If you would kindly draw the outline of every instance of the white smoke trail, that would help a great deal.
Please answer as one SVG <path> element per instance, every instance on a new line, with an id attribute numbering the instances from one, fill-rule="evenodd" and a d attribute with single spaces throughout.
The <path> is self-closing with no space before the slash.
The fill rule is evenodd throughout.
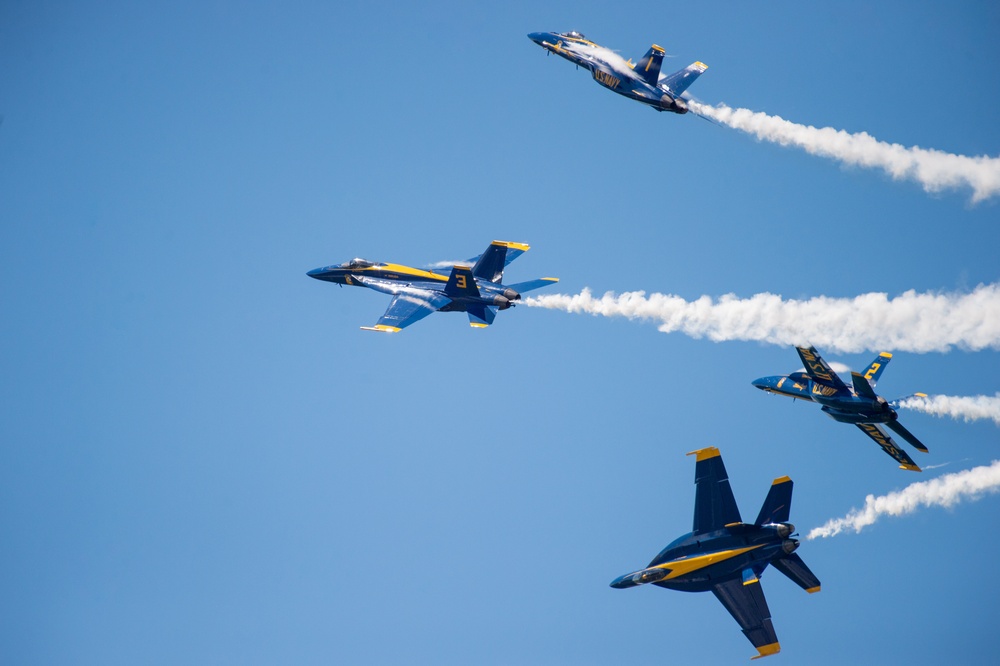
<path id="1" fill-rule="evenodd" d="M 596 298 L 587 287 L 577 295 L 553 294 L 528 298 L 523 301 L 526 305 L 610 317 L 622 317 L 660 322 L 659 331 L 666 333 L 679 331 L 695 338 L 706 337 L 713 341 L 750 340 L 783 345 L 812 344 L 823 349 L 846 352 L 882 349 L 917 352 L 948 351 L 954 346 L 973 351 L 989 348 L 1000 349 L 1000 284 L 979 285 L 970 293 L 917 293 L 911 290 L 891 299 L 884 293 L 870 293 L 851 298 L 816 297 L 806 300 L 785 300 L 779 295 L 762 293 L 743 300 L 730 293 L 715 300 L 707 296 L 689 302 L 678 296 L 638 291 L 616 295 L 612 291 Z"/>
<path id="2" fill-rule="evenodd" d="M 1000 492 L 1000 460 L 995 460 L 988 466 L 981 466 L 960 472 L 944 475 L 928 481 L 913 483 L 902 490 L 878 497 L 867 495 L 863 509 L 853 509 L 846 517 L 831 520 L 822 526 L 811 530 L 806 539 L 832 537 L 847 529 L 859 532 L 865 527 L 873 524 L 883 515 L 897 516 L 912 513 L 921 507 L 939 506 L 951 507 L 965 499 L 978 500 L 983 494 Z"/>
<path id="3" fill-rule="evenodd" d="M 689 108 L 694 112 L 755 136 L 760 139 L 786 146 L 795 146 L 803 149 L 809 153 L 838 160 L 847 165 L 881 169 L 897 180 L 912 180 L 918 182 L 926 192 L 939 192 L 943 190 L 969 187 L 973 190 L 972 202 L 976 203 L 1000 194 L 1000 158 L 987 156 L 970 157 L 915 146 L 909 147 L 880 141 L 864 132 L 854 134 L 828 127 L 821 128 L 793 123 L 782 118 L 743 108 L 733 109 L 723 104 L 716 107 L 689 100 Z"/>
<path id="4" fill-rule="evenodd" d="M 992 396 L 983 395 L 973 396 L 957 396 L 937 395 L 907 398 L 899 403 L 899 407 L 918 411 L 940 417 L 950 417 L 954 419 L 963 419 L 965 422 L 984 419 L 991 419 L 996 425 L 1000 427 L 1000 392 Z"/>

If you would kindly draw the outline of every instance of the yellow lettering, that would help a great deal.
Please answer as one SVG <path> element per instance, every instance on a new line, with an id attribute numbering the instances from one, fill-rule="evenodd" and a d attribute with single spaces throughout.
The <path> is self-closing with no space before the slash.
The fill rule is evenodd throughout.
<path id="1" fill-rule="evenodd" d="M 880 363 L 873 363 L 872 366 L 865 375 L 864 374 L 865 379 L 871 379 L 873 374 L 880 368 Z"/>
<path id="2" fill-rule="evenodd" d="M 466 277 L 463 273 L 456 276 L 456 285 L 461 289 L 467 289 L 467 284 Z"/>

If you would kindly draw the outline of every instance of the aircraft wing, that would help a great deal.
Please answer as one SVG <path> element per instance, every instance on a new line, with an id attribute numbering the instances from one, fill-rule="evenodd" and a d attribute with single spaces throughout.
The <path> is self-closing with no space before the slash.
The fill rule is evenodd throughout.
<path id="1" fill-rule="evenodd" d="M 714 585 L 711 590 L 727 610 L 740 625 L 744 634 L 757 649 L 759 654 L 754 659 L 780 652 L 780 647 L 771 621 L 769 609 L 758 579 L 753 577 L 752 582 L 746 583 L 740 578 L 734 578 Z"/>
<path id="2" fill-rule="evenodd" d="M 847 386 L 824 360 L 820 356 L 814 347 L 807 347 L 809 348 L 796 347 L 798 353 L 805 367 L 807 373 L 814 382 L 836 389 L 838 393 L 845 393 L 850 394 L 850 390 Z"/>
<path id="3" fill-rule="evenodd" d="M 424 294 L 401 293 L 394 296 L 386 311 L 374 327 L 362 327 L 363 330 L 369 330 L 385 332 L 397 332 L 438 310 L 451 301 L 447 297 L 431 292 Z"/>
<path id="4" fill-rule="evenodd" d="M 743 522 L 731 489 L 727 473 L 719 449 L 715 447 L 709 447 L 687 454 L 696 456 L 696 495 L 693 526 L 694 535 L 721 529 L 728 524 Z"/>
<path id="5" fill-rule="evenodd" d="M 889 455 L 900 463 L 900 468 L 911 471 L 922 471 L 904 451 L 900 449 L 888 434 L 876 424 L 856 424 L 856 426 L 873 440 Z"/>

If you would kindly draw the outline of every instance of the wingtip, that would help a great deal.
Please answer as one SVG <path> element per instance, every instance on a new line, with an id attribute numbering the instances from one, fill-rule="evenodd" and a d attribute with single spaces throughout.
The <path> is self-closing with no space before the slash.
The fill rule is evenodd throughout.
<path id="1" fill-rule="evenodd" d="M 499 240 L 492 241 L 492 245 L 502 246 L 511 249 L 515 249 L 527 252 L 531 247 L 525 243 L 512 242 Z"/>
<path id="2" fill-rule="evenodd" d="M 721 456 L 720 450 L 716 447 L 708 447 L 689 452 L 685 455 L 696 455 L 696 462 L 700 462 L 712 458 Z"/>
<path id="3" fill-rule="evenodd" d="M 378 332 L 395 333 L 401 331 L 402 329 L 397 327 L 380 324 L 372 327 L 368 327 L 362 326 L 361 330 L 375 331 Z"/>
<path id="4" fill-rule="evenodd" d="M 777 641 L 773 643 L 761 646 L 755 646 L 759 654 L 750 659 L 753 660 L 779 653 L 780 651 L 780 645 Z"/>
<path id="5" fill-rule="evenodd" d="M 922 472 L 923 470 L 918 466 L 914 464 L 913 465 L 907 464 L 901 464 L 898 468 L 909 471 Z"/>
<path id="6" fill-rule="evenodd" d="M 807 593 L 811 594 L 816 593 L 821 591 L 821 586 L 814 586 L 816 587 L 806 589 Z"/>

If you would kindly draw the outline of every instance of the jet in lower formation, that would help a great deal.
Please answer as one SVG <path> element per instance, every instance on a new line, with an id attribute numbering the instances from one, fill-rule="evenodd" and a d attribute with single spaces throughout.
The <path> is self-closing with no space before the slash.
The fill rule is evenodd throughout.
<path id="1" fill-rule="evenodd" d="M 522 293 L 555 283 L 559 279 L 549 277 L 508 285 L 501 284 L 505 267 L 530 248 L 525 244 L 494 240 L 484 253 L 469 260 L 469 266 L 455 265 L 449 275 L 397 264 L 376 262 L 357 258 L 339 265 L 329 266 L 308 271 L 307 275 L 316 279 L 340 284 L 365 287 L 392 295 L 392 299 L 385 313 L 373 327 L 360 327 L 366 331 L 397 332 L 434 312 L 467 312 L 471 327 L 483 328 L 493 323 L 497 311 L 511 308 L 520 297 Z"/>
<path id="2" fill-rule="evenodd" d="M 621 589 L 650 584 L 669 589 L 692 592 L 712 591 L 741 627 L 745 635 L 759 652 L 754 659 L 780 652 L 780 647 L 759 579 L 769 564 L 810 593 L 820 592 L 820 582 L 795 551 L 800 542 L 792 537 L 796 529 L 789 521 L 793 483 L 787 475 L 774 480 L 754 524 L 743 523 L 732 491 L 721 455 L 717 448 L 709 447 L 687 454 L 696 456 L 696 491 L 693 530 L 670 544 L 653 559 L 646 568 L 618 577 L 610 586 Z"/>
<path id="3" fill-rule="evenodd" d="M 922 392 L 888 402 L 873 391 L 879 378 L 892 357 L 891 353 L 881 352 L 863 373 L 852 372 L 853 389 L 845 384 L 813 347 L 796 347 L 805 369 L 786 376 L 773 376 L 760 378 L 752 382 L 754 386 L 769 393 L 815 402 L 822 405 L 822 411 L 838 422 L 854 424 L 900 464 L 901 470 L 922 471 L 881 426 L 886 426 L 920 451 L 927 452 L 927 447 L 897 421 L 898 415 L 895 409 L 902 401 L 910 397 L 926 397 Z"/>
<path id="4" fill-rule="evenodd" d="M 596 82 L 607 89 L 650 106 L 655 110 L 683 114 L 688 112 L 688 104 L 682 96 L 688 88 L 708 67 L 704 63 L 696 62 L 672 74 L 662 75 L 660 71 L 665 52 L 663 48 L 654 44 L 638 63 L 628 62 L 613 51 L 588 40 L 580 33 L 573 31 L 566 33 L 538 32 L 527 35 L 530 39 L 550 53 L 554 53 L 589 71 Z"/>

